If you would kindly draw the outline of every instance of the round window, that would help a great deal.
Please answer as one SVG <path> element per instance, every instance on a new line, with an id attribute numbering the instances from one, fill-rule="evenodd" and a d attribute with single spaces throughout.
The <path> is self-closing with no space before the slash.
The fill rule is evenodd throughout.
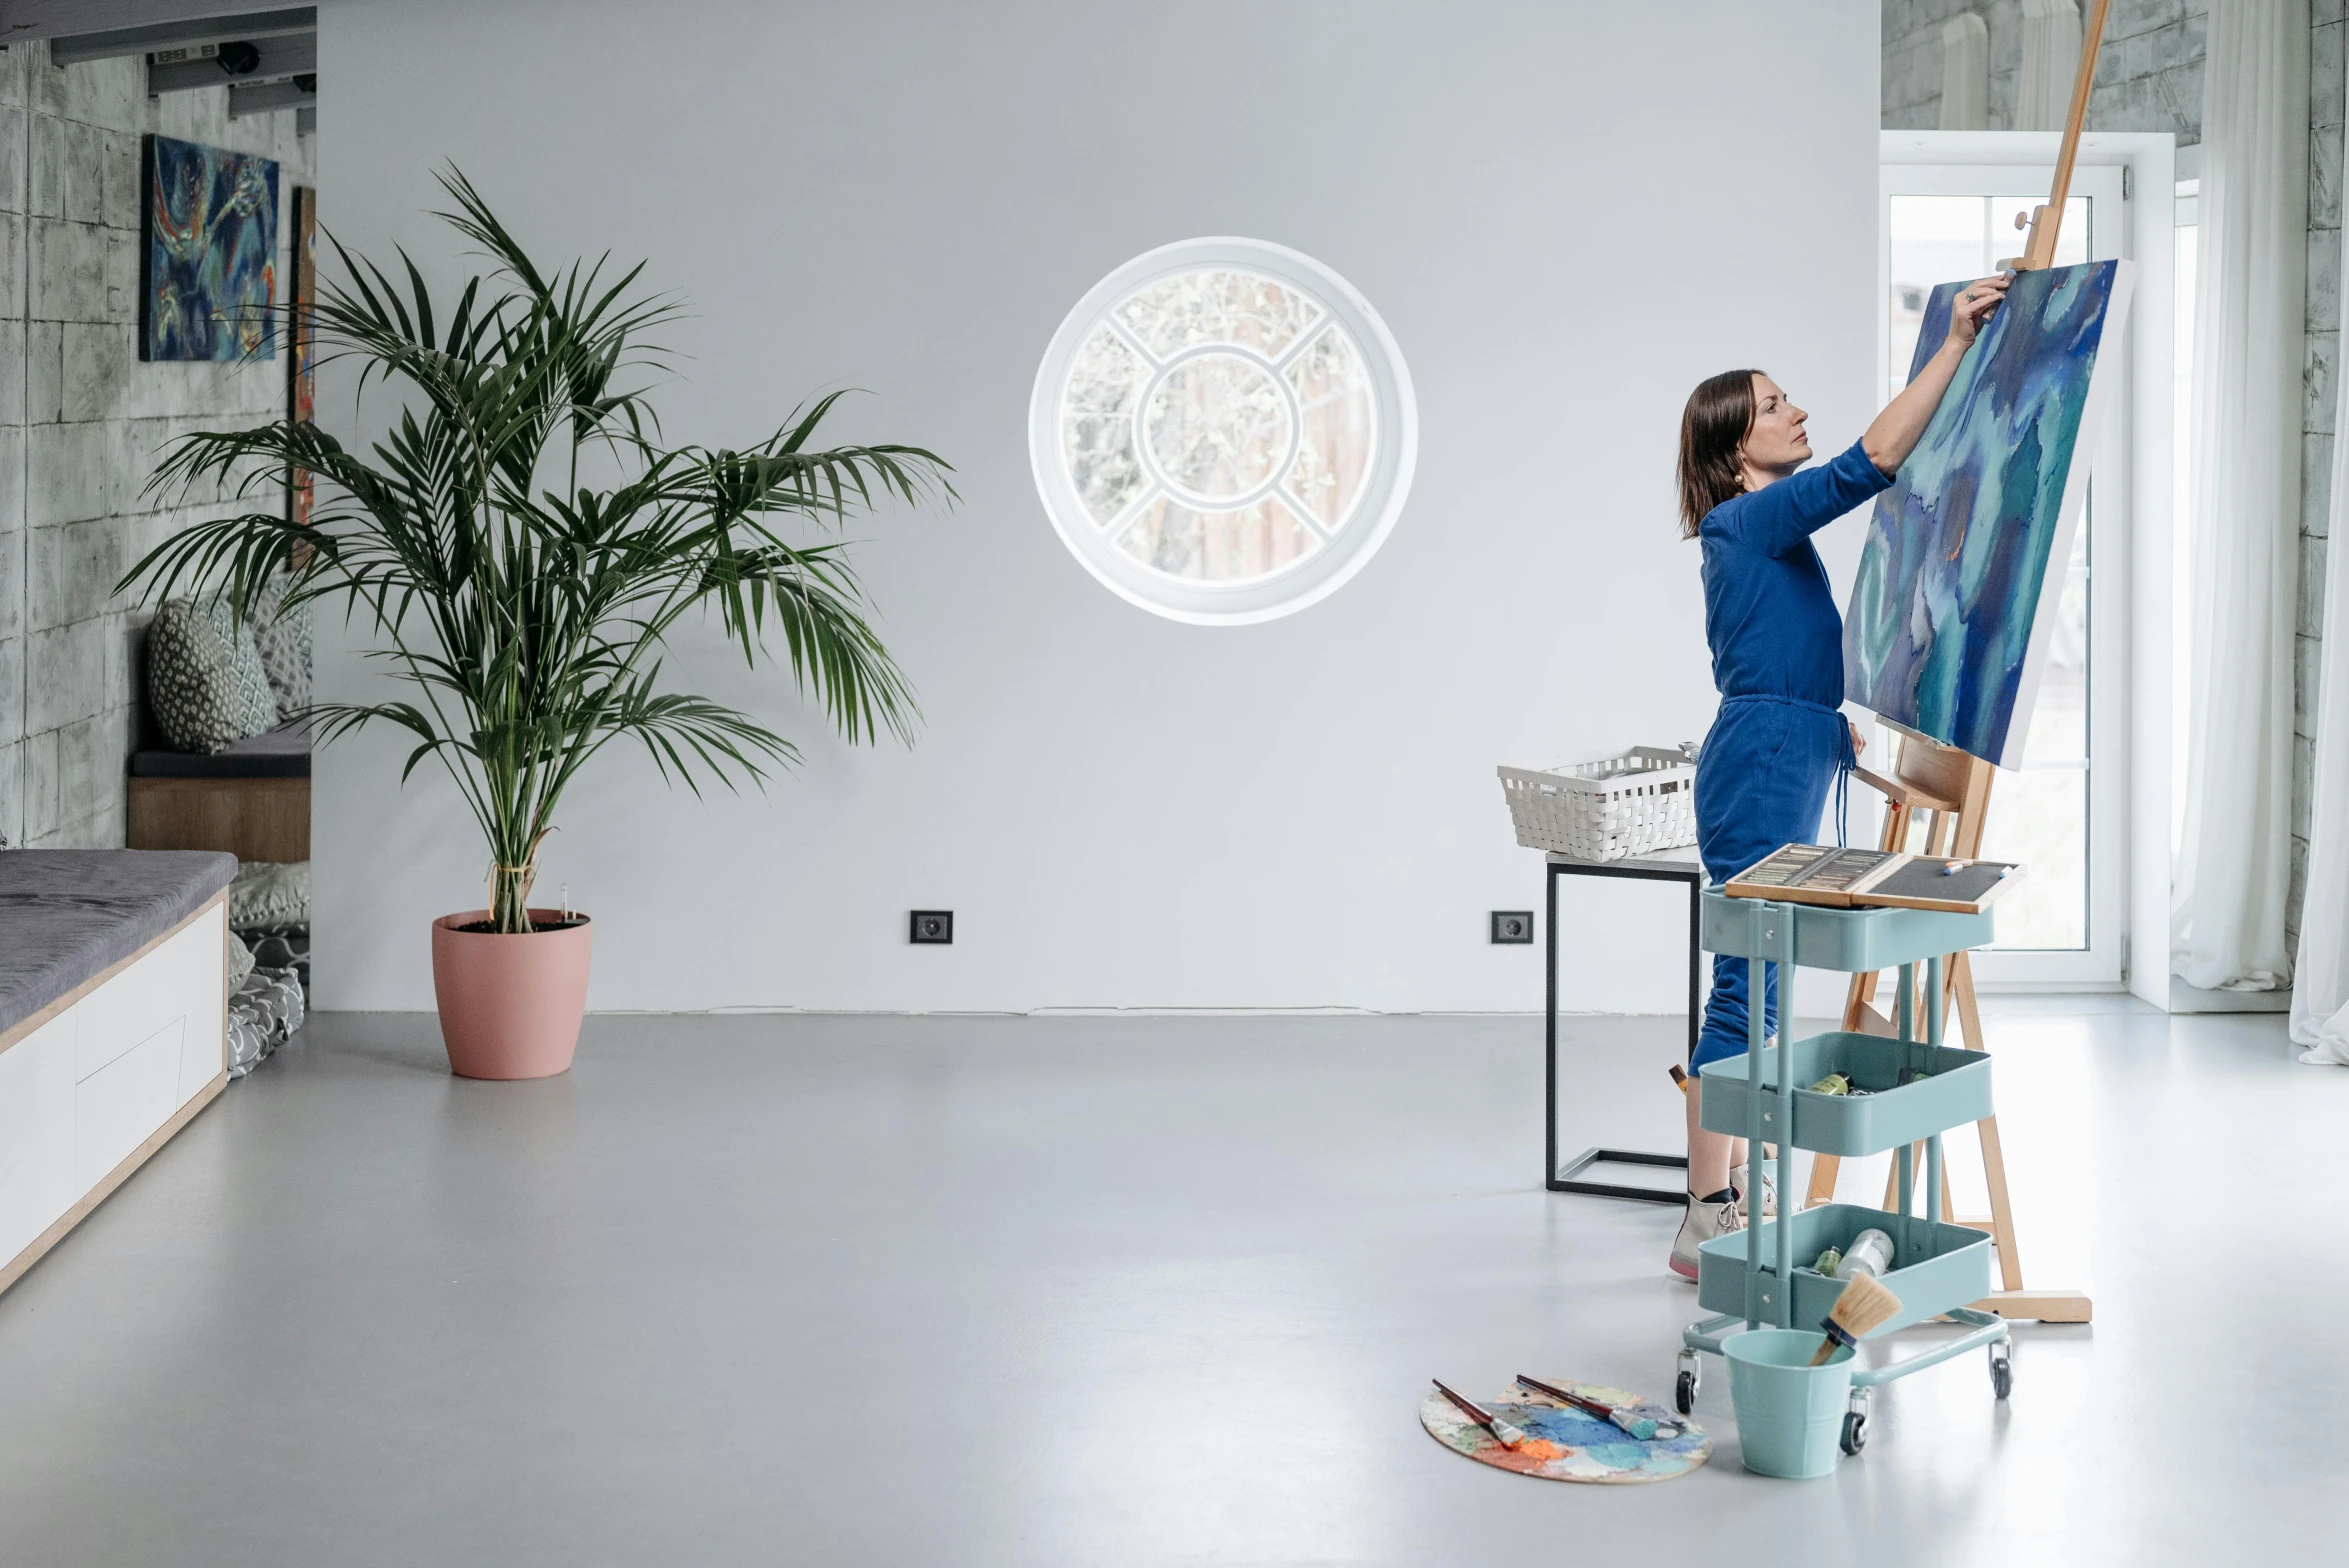
<path id="1" fill-rule="evenodd" d="M 1036 380 L 1030 415 L 1031 463 L 1047 512 L 1066 545 L 1095 576 L 1130 602 L 1174 619 L 1203 624 L 1260 622 L 1304 608 L 1335 590 L 1366 563 L 1390 531 L 1406 497 L 1416 456 L 1416 408 L 1402 356 L 1377 313 L 1338 275 L 1295 250 L 1246 238 L 1204 238 L 1162 247 L 1119 267 L 1085 296 L 1054 335 Z"/>

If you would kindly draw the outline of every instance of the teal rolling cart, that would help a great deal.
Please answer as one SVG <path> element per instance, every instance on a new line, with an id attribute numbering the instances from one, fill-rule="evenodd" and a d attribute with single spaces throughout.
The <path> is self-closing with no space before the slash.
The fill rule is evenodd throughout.
<path id="1" fill-rule="evenodd" d="M 1841 1438 L 1846 1454 L 1865 1444 L 1868 1401 L 1874 1387 L 1987 1345 L 1994 1394 L 2004 1400 L 2013 1384 L 2008 1323 L 1967 1304 L 1990 1295 L 1992 1240 L 1986 1232 L 1931 1219 L 1942 1178 L 1942 1132 L 1992 1114 L 1991 1057 L 1942 1044 L 1942 955 L 1985 944 L 1993 935 L 1992 915 L 1882 908 L 1840 909 L 1728 897 L 1710 889 L 1701 896 L 1701 945 L 1751 962 L 1749 1052 L 1703 1069 L 1702 1126 L 1745 1139 L 1757 1169 L 1764 1144 L 1776 1145 L 1774 1169 L 1780 1193 L 1790 1193 L 1786 1161 L 1790 1148 L 1852 1157 L 1897 1150 L 1897 1212 L 1833 1203 L 1767 1220 L 1751 1216 L 1744 1232 L 1715 1238 L 1699 1248 L 1699 1304 L 1714 1314 L 1685 1329 L 1674 1398 L 1683 1415 L 1692 1410 L 1701 1376 L 1700 1352 L 1719 1354 L 1730 1333 L 1763 1326 L 1810 1328 L 1827 1317 L 1846 1282 L 1818 1273 L 1810 1264 L 1830 1245 L 1844 1250 L 1866 1228 L 1883 1229 L 1895 1243 L 1894 1266 L 1881 1277 L 1903 1309 L 1869 1338 L 1936 1317 L 1951 1318 L 1969 1331 L 1890 1365 L 1855 1371 Z M 1899 1038 L 1834 1031 L 1780 1047 L 1765 1045 L 1764 962 L 1780 965 L 1782 999 L 1792 997 L 1786 979 L 1798 965 L 1855 973 L 1897 968 Z M 1926 965 L 1927 1033 L 1923 1042 L 1911 1037 L 1918 964 Z M 1914 1213 L 1912 1148 L 1919 1139 L 1927 1144 L 1924 1213 Z M 1829 1095 L 1806 1088 L 1831 1073 L 1842 1073 L 1864 1096 Z"/>

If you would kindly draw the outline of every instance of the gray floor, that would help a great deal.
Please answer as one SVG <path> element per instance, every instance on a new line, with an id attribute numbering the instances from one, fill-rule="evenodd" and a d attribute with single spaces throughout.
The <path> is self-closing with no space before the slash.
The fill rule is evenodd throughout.
<path id="1" fill-rule="evenodd" d="M 2035 1282 L 2091 1288 L 2096 1326 L 2023 1330 L 2012 1403 L 1996 1408 L 1978 1356 L 1905 1380 L 1882 1397 L 1870 1450 L 1823 1483 L 1770 1482 L 1742 1473 L 1718 1362 L 1699 1413 L 1721 1439 L 1710 1467 L 1666 1486 L 1603 1488 L 1536 1482 L 1475 1466 L 1428 1440 L 1413 1415 L 1429 1374 L 1495 1392 L 1519 1369 L 1665 1390 L 1693 1291 L 1663 1273 L 1669 1211 L 1541 1192 L 1536 1020 L 597 1018 L 568 1078 L 510 1087 L 450 1080 L 428 1018 L 332 1016 L 208 1112 L 0 1302 L 0 1560 L 12 1564 L 1084 1564 L 1687 1560 L 1704 1550 L 1772 1564 L 2337 1562 L 2349 1482 L 2342 1138 L 2349 1133 L 2349 1073 L 2293 1066 L 2278 1021 L 2007 1004 L 1996 1019 L 2002 1110 Z M 1575 1020 L 1574 1087 L 1574 1130 L 1669 1148 L 1678 1109 L 1660 1070 L 1678 1044 L 1671 1020 Z"/>

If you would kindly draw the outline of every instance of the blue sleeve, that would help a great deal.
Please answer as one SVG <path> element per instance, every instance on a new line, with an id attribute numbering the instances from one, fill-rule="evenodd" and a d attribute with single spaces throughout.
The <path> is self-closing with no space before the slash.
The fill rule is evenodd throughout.
<path id="1" fill-rule="evenodd" d="M 1870 461 L 1861 444 L 1857 442 L 1826 465 L 1803 470 L 1742 497 L 1723 509 L 1734 515 L 1723 519 L 1731 536 L 1746 546 L 1772 556 L 1784 555 L 1805 541 L 1813 533 L 1887 488 L 1893 482 Z"/>

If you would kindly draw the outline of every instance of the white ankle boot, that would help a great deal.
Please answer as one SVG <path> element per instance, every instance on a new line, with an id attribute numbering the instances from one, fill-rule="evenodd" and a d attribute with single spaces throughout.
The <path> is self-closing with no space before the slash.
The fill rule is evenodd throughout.
<path id="1" fill-rule="evenodd" d="M 1758 1210 L 1750 1200 L 1751 1195 L 1748 1183 L 1748 1164 L 1740 1164 L 1731 1168 L 1729 1175 L 1730 1184 L 1745 1208 L 1756 1213 L 1762 1218 L 1775 1218 L 1777 1211 L 1777 1195 L 1774 1178 L 1767 1174 L 1763 1176 Z"/>
<path id="2" fill-rule="evenodd" d="M 1708 1202 L 1690 1193 L 1682 1224 L 1673 1244 L 1668 1265 L 1672 1272 L 1690 1280 L 1698 1278 L 1698 1248 L 1705 1242 L 1742 1229 L 1744 1223 L 1739 1204 L 1734 1197 L 1721 1202 Z"/>

